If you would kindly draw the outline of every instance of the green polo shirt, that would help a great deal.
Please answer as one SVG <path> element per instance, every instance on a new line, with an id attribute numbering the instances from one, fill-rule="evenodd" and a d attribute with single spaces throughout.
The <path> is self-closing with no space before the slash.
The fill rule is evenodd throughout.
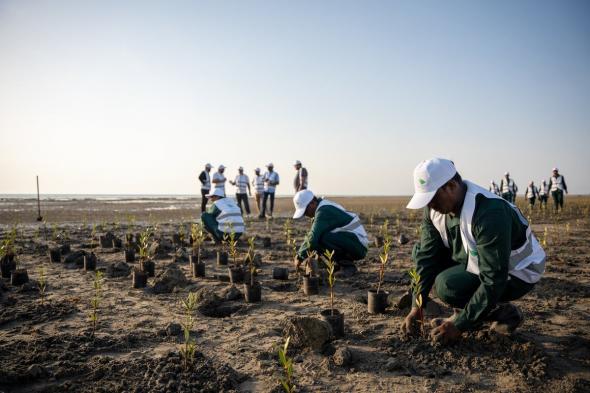
<path id="1" fill-rule="evenodd" d="M 350 215 L 342 210 L 330 205 L 324 205 L 317 209 L 313 221 L 311 228 L 298 251 L 297 256 L 300 261 L 304 260 L 307 256 L 309 251 L 322 249 L 321 244 L 323 236 L 333 230 L 344 226 L 350 223 L 354 218 Z M 341 232 L 339 235 L 348 239 L 347 244 L 349 244 L 353 253 L 360 255 L 366 252 L 366 247 L 360 242 L 355 234 L 348 232 Z M 318 202 L 321 202 L 321 197 Z"/>
<path id="2" fill-rule="evenodd" d="M 521 222 L 516 212 L 505 201 L 498 199 L 489 199 L 480 194 L 476 196 L 476 202 L 474 214 L 472 221 L 472 232 L 476 241 L 480 272 L 479 277 L 481 284 L 465 307 L 455 319 L 455 326 L 462 331 L 468 330 L 478 324 L 498 301 L 506 286 L 508 278 L 509 260 L 511 251 L 520 247 L 525 243 L 527 226 Z M 417 270 L 421 277 L 423 299 L 427 299 L 436 277 L 445 267 L 443 262 L 451 260 L 466 267 L 468 259 L 462 243 L 459 217 L 450 214 L 446 214 L 446 226 L 449 248 L 445 247 L 441 237 L 430 218 L 430 210 L 426 206 L 421 227 L 421 236 L 420 245 L 414 256 Z"/>

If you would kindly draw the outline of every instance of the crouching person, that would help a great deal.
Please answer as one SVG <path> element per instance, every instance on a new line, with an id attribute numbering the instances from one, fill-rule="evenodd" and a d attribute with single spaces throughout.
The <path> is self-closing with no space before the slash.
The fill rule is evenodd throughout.
<path id="1" fill-rule="evenodd" d="M 357 215 L 347 211 L 341 206 L 329 200 L 317 197 L 309 190 L 303 190 L 296 193 L 293 199 L 296 210 L 292 218 L 297 219 L 306 216 L 313 219 L 312 226 L 298 252 L 295 263 L 297 268 L 310 252 L 315 251 L 321 256 L 326 250 L 334 251 L 334 259 L 339 276 L 349 277 L 355 274 L 357 270 L 354 261 L 361 260 L 366 256 L 368 248 L 368 237 Z"/>
<path id="2" fill-rule="evenodd" d="M 201 219 L 203 226 L 213 237 L 216 243 L 220 243 L 224 238 L 225 234 L 229 236 L 231 232 L 235 232 L 235 239 L 238 239 L 245 230 L 245 225 L 242 217 L 240 208 L 233 199 L 225 197 L 223 189 L 216 188 L 207 196 L 212 202 L 207 211 L 201 215 Z"/>
<path id="3" fill-rule="evenodd" d="M 421 282 L 423 305 L 427 300 L 432 286 L 440 300 L 456 309 L 454 315 L 443 320 L 434 320 L 430 334 L 434 340 L 446 343 L 457 339 L 466 331 L 479 329 L 485 321 L 492 322 L 492 329 L 502 333 L 512 333 L 523 322 L 523 315 L 517 307 L 509 302 L 520 298 L 532 290 L 544 272 L 546 255 L 531 230 L 527 221 L 516 207 L 494 194 L 466 180 L 462 180 L 451 161 L 443 159 L 435 159 L 419 163 L 414 172 L 415 193 L 407 207 L 411 209 L 424 208 L 420 243 L 414 248 L 413 257 Z M 416 327 L 417 310 L 413 299 L 413 308 L 400 326 L 405 333 L 412 333 Z"/>

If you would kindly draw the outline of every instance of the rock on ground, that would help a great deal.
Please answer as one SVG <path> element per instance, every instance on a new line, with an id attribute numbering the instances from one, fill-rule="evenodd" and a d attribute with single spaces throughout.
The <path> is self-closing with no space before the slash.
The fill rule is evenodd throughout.
<path id="1" fill-rule="evenodd" d="M 314 350 L 319 351 L 330 339 L 331 333 L 331 328 L 328 323 L 319 319 L 310 317 L 287 317 L 282 323 L 284 337 L 291 336 L 290 342 L 293 347 L 298 348 L 308 347 Z"/>

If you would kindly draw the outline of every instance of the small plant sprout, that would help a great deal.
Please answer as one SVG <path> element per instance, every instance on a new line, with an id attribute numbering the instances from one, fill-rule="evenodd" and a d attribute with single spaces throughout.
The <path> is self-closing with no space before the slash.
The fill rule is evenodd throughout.
<path id="1" fill-rule="evenodd" d="M 201 247 L 204 241 L 205 237 L 203 230 L 201 226 L 197 224 L 191 224 L 191 236 L 193 243 L 192 242 L 193 250 L 193 255 L 196 250 L 197 259 L 197 263 L 200 263 L 201 257 Z"/>
<path id="2" fill-rule="evenodd" d="M 92 227 L 90 239 L 90 247 L 93 248 L 94 248 L 95 240 L 96 236 L 97 228 L 96 224 L 93 224 Z"/>
<path id="3" fill-rule="evenodd" d="M 45 301 L 47 285 L 45 267 L 43 263 L 39 268 L 39 274 L 38 285 L 39 291 L 41 298 L 41 304 L 43 305 Z"/>
<path id="4" fill-rule="evenodd" d="M 544 228 L 544 232 L 542 242 L 543 247 L 546 247 L 547 245 L 548 233 L 548 229 L 546 225 Z"/>
<path id="5" fill-rule="evenodd" d="M 197 298 L 196 293 L 190 292 L 186 299 L 182 299 L 181 302 L 184 313 L 184 320 L 181 324 L 183 329 L 184 337 L 184 343 L 180 350 L 181 356 L 182 356 L 185 370 L 188 369 L 190 363 L 192 363 L 194 359 L 196 351 L 196 343 L 194 339 L 189 336 L 194 325 L 195 318 L 194 317 L 194 313 L 197 303 Z"/>
<path id="6" fill-rule="evenodd" d="M 291 219 L 287 218 L 283 226 L 284 232 L 286 239 L 287 244 L 289 244 L 291 237 Z"/>
<path id="7" fill-rule="evenodd" d="M 149 242 L 152 235 L 151 227 L 147 227 L 142 233 L 141 231 L 139 242 L 139 256 L 140 260 L 145 261 L 150 258 L 149 257 Z"/>
<path id="8" fill-rule="evenodd" d="M 414 267 L 408 272 L 411 280 L 411 288 L 413 295 L 415 298 L 415 305 L 418 310 L 418 318 L 421 328 L 421 332 L 424 336 L 424 324 L 423 305 L 421 281 L 421 276 Z"/>
<path id="9" fill-rule="evenodd" d="M 290 340 L 290 335 L 286 340 L 282 348 L 280 347 L 278 348 L 279 362 L 282 367 L 285 374 L 285 378 L 280 378 L 279 382 L 280 382 L 285 392 L 286 393 L 291 393 L 295 392 L 295 386 L 293 382 L 293 358 L 288 357 L 287 353 Z"/>
<path id="10" fill-rule="evenodd" d="M 97 327 L 98 319 L 98 309 L 100 304 L 102 292 L 103 274 L 102 272 L 97 270 L 93 281 L 93 287 L 94 293 L 91 302 L 91 306 L 92 308 L 89 317 L 92 329 L 91 337 L 94 337 L 95 332 Z"/>
<path id="11" fill-rule="evenodd" d="M 234 266 L 238 267 L 237 253 L 238 255 L 237 245 L 238 241 L 236 238 L 236 234 L 233 229 L 232 227 L 230 233 L 228 242 L 229 248 L 229 252 L 232 257 L 234 265 Z"/>
<path id="12" fill-rule="evenodd" d="M 385 219 L 380 229 L 380 233 L 384 240 L 385 242 L 388 238 L 389 240 L 389 223 L 388 219 Z"/>
<path id="13" fill-rule="evenodd" d="M 15 226 L 14 226 L 7 235 L 5 239 L 4 238 L 0 247 L 0 257 L 9 256 L 16 256 L 16 249 L 15 247 L 17 235 L 17 230 Z"/>
<path id="14" fill-rule="evenodd" d="M 186 235 L 186 228 L 184 224 L 181 224 L 179 228 L 179 237 L 180 245 L 184 244 L 185 239 Z"/>
<path id="15" fill-rule="evenodd" d="M 379 256 L 381 264 L 379 271 L 379 281 L 377 290 L 377 294 L 379 294 L 384 279 L 385 269 L 386 265 L 388 261 L 391 243 L 390 239 L 386 239 L 384 242 L 381 252 Z"/>
<path id="16" fill-rule="evenodd" d="M 251 236 L 253 237 L 248 238 L 248 245 L 247 258 L 249 267 L 250 275 L 250 286 L 254 286 L 254 278 L 256 269 L 254 263 L 255 247 L 254 249 L 255 236 Z"/>
<path id="17" fill-rule="evenodd" d="M 334 251 L 325 250 L 323 257 L 328 275 L 328 282 L 330 289 L 330 299 L 331 315 L 334 315 L 334 293 L 333 288 L 335 281 L 334 273 L 335 271 L 335 262 L 333 261 Z"/>

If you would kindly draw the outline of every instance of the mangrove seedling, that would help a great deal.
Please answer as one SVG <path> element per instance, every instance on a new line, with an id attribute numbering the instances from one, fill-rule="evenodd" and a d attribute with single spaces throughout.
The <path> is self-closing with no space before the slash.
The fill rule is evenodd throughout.
<path id="1" fill-rule="evenodd" d="M 239 266 L 237 258 L 238 253 L 237 246 L 238 241 L 236 237 L 236 233 L 234 231 L 232 227 L 230 233 L 228 242 L 229 248 L 229 252 L 232 257 L 234 265 L 234 266 L 238 267 Z"/>
<path id="2" fill-rule="evenodd" d="M 191 224 L 191 236 L 193 243 L 192 242 L 193 252 L 193 256 L 196 250 L 197 259 L 197 263 L 200 263 L 201 255 L 201 247 L 205 239 L 205 235 L 201 226 L 197 224 Z"/>
<path id="3" fill-rule="evenodd" d="M 93 282 L 93 296 L 91 302 L 91 311 L 89 315 L 89 319 L 92 327 L 91 337 L 94 337 L 95 332 L 97 327 L 98 319 L 98 309 L 100 304 L 102 292 L 103 272 L 96 270 Z"/>
<path id="4" fill-rule="evenodd" d="M 330 289 L 330 299 L 331 315 L 334 316 L 334 294 L 333 287 L 335 282 L 335 278 L 334 274 L 335 270 L 335 262 L 333 261 L 334 251 L 325 250 L 323 257 L 328 275 L 328 282 Z"/>
<path id="5" fill-rule="evenodd" d="M 149 259 L 149 244 L 152 234 L 151 228 L 147 227 L 144 231 L 140 233 L 139 246 L 139 256 L 141 261 L 145 261 Z"/>
<path id="6" fill-rule="evenodd" d="M 278 379 L 284 389 L 285 393 L 291 393 L 295 392 L 296 387 L 293 382 L 293 359 L 287 355 L 290 339 L 290 335 L 286 340 L 282 348 L 280 346 L 278 349 L 279 362 L 284 371 L 285 377 Z"/>
<path id="7" fill-rule="evenodd" d="M 254 248 L 255 236 L 251 236 L 253 237 L 248 238 L 248 245 L 247 258 L 249 267 L 250 275 L 250 286 L 253 287 L 255 283 L 254 277 L 255 275 L 256 268 L 254 264 L 254 258 L 255 252 Z"/>
<path id="8" fill-rule="evenodd" d="M 379 271 L 379 279 L 377 291 L 377 294 L 379 294 L 381 287 L 383 283 L 386 264 L 387 264 L 389 256 L 389 252 L 391 244 L 391 240 L 389 239 L 385 239 L 381 252 L 379 256 L 381 264 Z"/>
<path id="9" fill-rule="evenodd" d="M 197 303 L 197 298 L 196 293 L 190 292 L 186 299 L 182 299 L 181 302 L 184 314 L 184 320 L 181 324 L 183 329 L 184 337 L 184 343 L 180 350 L 180 353 L 183 360 L 185 370 L 189 368 L 189 364 L 193 362 L 196 350 L 196 342 L 190 335 L 195 322 L 194 313 Z"/>
<path id="10" fill-rule="evenodd" d="M 43 305 L 45 301 L 47 284 L 46 280 L 46 276 L 44 264 L 42 264 L 39 268 L 39 274 L 38 285 L 39 291 L 41 298 L 41 304 Z"/>
<path id="11" fill-rule="evenodd" d="M 411 288 L 413 296 L 415 299 L 415 305 L 418 311 L 418 320 L 421 327 L 421 332 L 424 336 L 424 320 L 423 305 L 421 281 L 421 276 L 414 267 L 409 271 L 409 275 L 411 280 Z"/>

